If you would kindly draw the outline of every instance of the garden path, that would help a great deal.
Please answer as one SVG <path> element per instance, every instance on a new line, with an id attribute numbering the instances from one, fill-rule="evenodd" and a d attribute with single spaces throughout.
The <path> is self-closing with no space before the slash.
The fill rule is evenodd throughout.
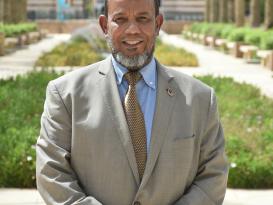
<path id="1" fill-rule="evenodd" d="M 33 67 L 37 59 L 45 52 L 51 51 L 55 46 L 63 42 L 65 42 L 69 40 L 71 35 L 69 34 L 49 34 L 46 38 L 38 42 L 39 43 L 32 44 L 16 51 L 10 54 L 4 56 L 0 56 L 0 79 L 4 79 L 15 76 L 19 74 L 23 74 L 29 71 L 33 70 Z"/>
<path id="2" fill-rule="evenodd" d="M 229 55 L 220 52 L 208 47 L 183 39 L 177 35 L 168 35 L 161 31 L 160 35 L 163 42 L 175 45 L 175 46 L 182 47 L 189 51 L 193 53 L 197 56 L 199 63 L 199 67 L 195 68 L 189 68 L 183 67 L 183 69 L 176 67 L 172 67 L 180 71 L 190 75 L 205 75 L 209 74 L 215 76 L 219 76 L 232 77 L 235 81 L 239 82 L 243 82 L 254 85 L 259 88 L 263 94 L 269 97 L 273 98 L 273 72 L 269 70 L 264 68 L 259 64 L 248 64 L 242 59 L 235 58 Z"/>
<path id="3" fill-rule="evenodd" d="M 272 205 L 273 197 L 273 190 L 245 190 L 227 189 L 227 191 L 225 199 L 223 205 Z M 45 205 L 45 203 L 41 197 L 36 189 L 0 189 L 0 205 Z"/>

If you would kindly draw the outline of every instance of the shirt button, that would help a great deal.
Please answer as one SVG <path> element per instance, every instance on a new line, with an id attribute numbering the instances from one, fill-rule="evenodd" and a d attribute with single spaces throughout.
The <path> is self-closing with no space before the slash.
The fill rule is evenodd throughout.
<path id="1" fill-rule="evenodd" d="M 136 201 L 135 200 L 134 205 L 140 205 L 142 204 L 138 201 Z"/>

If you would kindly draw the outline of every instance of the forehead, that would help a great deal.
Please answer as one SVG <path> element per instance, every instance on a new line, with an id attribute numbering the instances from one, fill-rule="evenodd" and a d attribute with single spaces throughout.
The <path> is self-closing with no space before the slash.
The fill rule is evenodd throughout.
<path id="1" fill-rule="evenodd" d="M 154 5 L 154 0 L 108 0 L 108 13 L 109 15 L 113 15 L 117 14 L 130 12 L 139 13 L 154 13 L 155 10 Z"/>

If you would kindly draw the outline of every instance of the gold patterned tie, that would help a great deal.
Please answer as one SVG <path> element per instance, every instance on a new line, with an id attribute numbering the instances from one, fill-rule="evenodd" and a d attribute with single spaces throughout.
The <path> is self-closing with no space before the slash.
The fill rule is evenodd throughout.
<path id="1" fill-rule="evenodd" d="M 135 71 L 129 71 L 131 72 L 127 72 L 124 76 L 128 83 L 129 87 L 125 97 L 124 104 L 124 108 L 127 121 L 130 133 L 135 154 L 138 169 L 140 180 L 142 180 L 146 164 L 147 155 L 146 144 L 146 135 L 144 117 L 137 99 L 136 86 L 137 82 L 141 79 L 141 76 L 139 72 Z"/>

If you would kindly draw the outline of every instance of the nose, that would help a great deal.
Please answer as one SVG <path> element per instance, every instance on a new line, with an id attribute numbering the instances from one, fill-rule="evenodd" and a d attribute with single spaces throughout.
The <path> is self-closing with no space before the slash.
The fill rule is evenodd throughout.
<path id="1" fill-rule="evenodd" d="M 136 34 L 140 33 L 140 30 L 136 22 L 130 22 L 125 32 L 127 34 Z"/>

